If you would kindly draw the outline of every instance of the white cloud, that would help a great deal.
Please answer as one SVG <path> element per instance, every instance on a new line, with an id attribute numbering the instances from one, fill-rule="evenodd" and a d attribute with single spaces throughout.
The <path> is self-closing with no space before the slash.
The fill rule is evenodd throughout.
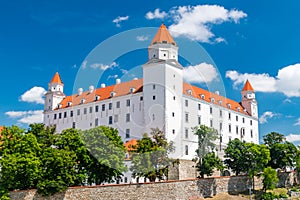
<path id="1" fill-rule="evenodd" d="M 190 83 L 197 83 L 210 82 L 217 78 L 217 71 L 215 67 L 213 65 L 205 63 L 203 63 L 193 66 L 189 66 L 184 68 L 183 71 L 184 80 Z"/>
<path id="2" fill-rule="evenodd" d="M 168 14 L 164 11 L 161 12 L 159 8 L 158 8 L 153 11 L 155 12 L 148 11 L 150 12 L 146 13 L 145 18 L 150 20 L 155 19 L 164 19 L 167 15 Z"/>
<path id="3" fill-rule="evenodd" d="M 19 122 L 26 124 L 37 123 L 42 123 L 43 121 L 43 110 L 36 110 L 32 111 L 9 111 L 4 114 L 8 115 L 11 119 L 12 118 L 18 119 L 18 123 Z"/>
<path id="4" fill-rule="evenodd" d="M 273 118 L 279 115 L 270 111 L 267 111 L 265 112 L 260 116 L 259 121 L 261 124 L 264 124 L 268 122 L 268 118 L 269 119 Z"/>
<path id="5" fill-rule="evenodd" d="M 286 136 L 286 140 L 290 142 L 296 142 L 300 141 L 300 134 L 290 134 Z"/>
<path id="6" fill-rule="evenodd" d="M 34 87 L 27 91 L 23 94 L 20 97 L 20 101 L 34 103 L 40 104 L 44 104 L 44 100 L 43 97 L 46 92 L 46 90 L 44 88 L 35 86 Z"/>
<path id="7" fill-rule="evenodd" d="M 288 97 L 300 97 L 300 86 L 299 82 L 300 72 L 300 63 L 284 67 L 278 71 L 277 76 L 273 77 L 266 73 L 260 74 L 247 74 L 249 73 L 242 74 L 236 71 L 226 71 L 226 77 L 231 79 L 234 83 L 234 88 L 238 85 L 243 84 L 248 78 L 253 86 L 254 90 L 261 92 L 279 92 L 283 94 Z"/>
<path id="8" fill-rule="evenodd" d="M 296 121 L 296 124 L 295 122 L 294 126 L 300 126 L 300 119 L 299 117 Z"/>
<path id="9" fill-rule="evenodd" d="M 224 38 L 220 37 L 219 37 L 215 39 L 215 42 L 220 43 L 224 42 L 225 44 L 226 42 L 226 40 Z"/>
<path id="10" fill-rule="evenodd" d="M 147 41 L 149 38 L 149 36 L 145 36 L 141 35 L 142 36 L 138 36 L 136 37 L 137 41 Z"/>
<path id="11" fill-rule="evenodd" d="M 172 8 L 169 12 L 170 18 L 175 22 L 168 28 L 174 37 L 183 36 L 196 41 L 205 42 L 209 43 L 215 35 L 211 30 L 213 25 L 220 24 L 226 22 L 231 22 L 238 23 L 240 19 L 244 18 L 248 15 L 242 11 L 237 10 L 233 9 L 232 10 L 228 10 L 221 6 L 217 5 L 198 5 L 194 6 L 181 6 Z"/>
<path id="12" fill-rule="evenodd" d="M 116 24 L 117 27 L 120 27 L 120 23 L 123 21 L 125 21 L 129 19 L 129 16 L 119 16 L 112 21 L 112 22 Z"/>
<path id="13" fill-rule="evenodd" d="M 90 65 L 91 68 L 96 69 L 100 69 L 104 71 L 105 70 L 110 69 L 119 65 L 115 62 L 114 62 L 110 64 L 109 65 L 100 63 L 94 63 Z"/>

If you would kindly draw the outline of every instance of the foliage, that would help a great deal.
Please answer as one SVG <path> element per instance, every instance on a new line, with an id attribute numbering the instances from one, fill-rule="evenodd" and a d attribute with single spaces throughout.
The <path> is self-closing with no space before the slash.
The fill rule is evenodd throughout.
<path id="1" fill-rule="evenodd" d="M 202 163 L 198 162 L 196 168 L 197 166 L 197 169 L 200 173 L 201 178 L 204 178 L 204 175 L 211 176 L 214 170 L 215 169 L 222 170 L 223 168 L 223 164 L 221 160 L 218 156 L 216 156 L 214 152 L 209 152 L 211 153 L 207 153 L 203 158 Z"/>
<path id="2" fill-rule="evenodd" d="M 130 169 L 134 178 L 138 177 L 143 177 L 148 178 L 152 183 L 157 179 L 161 180 L 168 176 L 168 166 L 174 162 L 174 160 L 168 157 L 168 153 L 174 150 L 173 144 L 167 142 L 164 132 L 163 132 L 157 128 L 154 129 L 151 129 L 152 138 L 149 137 L 148 134 L 144 134 L 143 138 L 137 141 L 136 150 L 135 154 L 133 154 L 132 161 L 132 166 Z"/>
<path id="3" fill-rule="evenodd" d="M 272 167 L 268 167 L 264 169 L 263 174 L 263 187 L 264 191 L 265 191 L 269 189 L 274 189 L 279 180 L 278 179 L 276 170 L 271 168 Z"/>
<path id="4" fill-rule="evenodd" d="M 277 198 L 277 194 L 276 196 L 275 194 L 271 192 L 266 192 L 268 193 L 264 193 L 261 195 L 261 199 L 264 200 L 273 200 Z"/>
<path id="5" fill-rule="evenodd" d="M 283 169 L 288 166 L 292 166 L 293 167 L 297 161 L 298 157 L 298 151 L 294 144 L 290 143 L 291 142 L 286 141 L 286 139 L 282 134 L 274 132 L 272 132 L 264 136 L 264 143 L 266 144 L 270 151 L 271 160 L 270 160 L 268 165 L 275 169 L 278 168 Z"/>

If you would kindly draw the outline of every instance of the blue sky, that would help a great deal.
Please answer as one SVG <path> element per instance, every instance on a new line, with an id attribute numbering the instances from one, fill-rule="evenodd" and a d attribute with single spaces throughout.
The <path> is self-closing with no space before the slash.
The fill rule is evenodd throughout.
<path id="1" fill-rule="evenodd" d="M 60 1 L 15 1 L 0 1 L 0 46 L 1 76 L 0 83 L 2 87 L 0 102 L 0 125 L 7 125 L 16 124 L 25 128 L 31 122 L 39 121 L 43 107 L 42 100 L 42 95 L 52 77 L 56 71 L 60 73 L 65 85 L 65 92 L 68 96 L 82 83 L 82 87 L 87 88 L 85 84 L 91 84 L 86 80 L 78 80 L 78 74 L 88 72 L 87 67 L 93 75 L 101 75 L 101 80 L 95 79 L 94 84 L 104 82 L 109 85 L 113 83 L 117 77 L 124 81 L 137 77 L 141 77 L 140 65 L 147 60 L 147 46 L 150 42 L 156 29 L 147 27 L 159 27 L 163 21 L 168 27 L 177 42 L 183 45 L 178 47 L 181 55 L 180 60 L 186 68 L 187 72 L 194 70 L 200 71 L 205 78 L 186 76 L 186 80 L 202 87 L 215 89 L 214 82 L 225 88 L 226 95 L 236 101 L 240 101 L 240 91 L 245 80 L 249 79 L 257 93 L 257 99 L 259 104 L 260 126 L 261 136 L 272 131 L 277 131 L 287 136 L 289 140 L 298 143 L 300 139 L 300 86 L 299 82 L 300 74 L 299 36 L 300 32 L 300 1 L 272 1 L 268 0 L 260 1 L 256 0 L 216 1 L 181 1 L 177 0 L 167 1 Z M 117 52 L 122 45 L 134 45 L 127 50 L 116 54 L 116 59 L 108 60 L 101 56 L 92 64 L 94 53 L 101 53 Z M 185 49 L 184 44 L 197 45 L 197 58 L 187 58 L 183 56 L 196 52 Z M 129 33 L 137 40 L 133 41 L 125 39 Z M 107 41 L 114 41 L 111 46 L 104 46 Z"/>

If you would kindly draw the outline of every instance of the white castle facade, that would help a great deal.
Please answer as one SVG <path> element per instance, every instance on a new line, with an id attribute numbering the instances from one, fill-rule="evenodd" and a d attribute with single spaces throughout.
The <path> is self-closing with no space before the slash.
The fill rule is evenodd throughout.
<path id="1" fill-rule="evenodd" d="M 161 25 L 148 50 L 149 54 L 148 62 L 143 65 L 143 79 L 135 79 L 131 81 L 122 83 L 118 79 L 115 85 L 108 86 L 102 85 L 97 89 L 91 86 L 88 91 L 78 90 L 77 94 L 66 96 L 63 91 L 64 85 L 58 73 L 56 73 L 48 86 L 48 90 L 46 94 L 44 112 L 44 123 L 48 126 L 55 125 L 57 133 L 67 128 L 88 129 L 102 125 L 110 126 L 118 129 L 124 142 L 134 139 L 140 139 L 145 132 L 150 133 L 151 128 L 159 128 L 165 132 L 167 140 L 174 142 L 175 150 L 170 156 L 182 160 L 191 160 L 196 156 L 197 138 L 193 133 L 191 128 L 201 125 L 212 127 L 218 130 L 221 139 L 215 142 L 221 155 L 222 150 L 230 140 L 238 138 L 247 142 L 259 143 L 258 118 L 257 104 L 254 91 L 248 80 L 241 92 L 242 96 L 240 103 L 184 82 L 183 77 L 183 68 L 178 62 L 178 47 L 168 31 L 165 25 Z"/>

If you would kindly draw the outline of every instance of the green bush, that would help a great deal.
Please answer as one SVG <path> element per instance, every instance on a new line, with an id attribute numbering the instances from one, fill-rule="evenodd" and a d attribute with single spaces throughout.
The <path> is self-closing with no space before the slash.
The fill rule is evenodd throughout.
<path id="1" fill-rule="evenodd" d="M 289 197 L 286 193 L 283 193 L 279 194 L 278 198 L 288 198 Z"/>
<path id="2" fill-rule="evenodd" d="M 274 194 L 270 192 L 266 192 L 268 193 L 263 193 L 261 197 L 262 200 L 273 200 L 278 197 L 277 196 L 277 195 Z"/>

